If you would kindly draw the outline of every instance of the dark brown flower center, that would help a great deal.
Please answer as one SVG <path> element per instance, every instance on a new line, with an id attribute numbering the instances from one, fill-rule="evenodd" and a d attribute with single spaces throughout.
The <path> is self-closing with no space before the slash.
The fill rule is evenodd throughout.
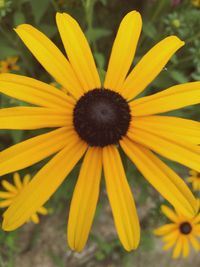
<path id="1" fill-rule="evenodd" d="M 82 139 L 87 142 L 91 146 L 98 146 L 102 147 L 113 144 L 117 144 L 120 139 L 126 134 L 129 127 L 130 122 L 131 118 L 130 109 L 128 104 L 126 100 L 119 94 L 113 91 L 106 89 L 100 88 L 102 89 L 95 89 L 84 94 L 77 102 L 74 109 L 73 116 L 73 121 L 75 129 L 80 137 Z"/>
<path id="2" fill-rule="evenodd" d="M 186 235 L 190 233 L 191 233 L 192 229 L 192 225 L 188 222 L 184 222 L 180 224 L 179 228 L 181 233 Z"/>

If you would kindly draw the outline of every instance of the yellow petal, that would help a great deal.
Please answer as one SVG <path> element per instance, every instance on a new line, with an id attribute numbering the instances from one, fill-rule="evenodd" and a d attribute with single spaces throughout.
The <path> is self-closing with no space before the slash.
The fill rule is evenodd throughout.
<path id="1" fill-rule="evenodd" d="M 17 75 L 13 74 L 9 74 L 5 73 L 6 74 L 0 74 L 0 92 L 1 92 L 9 96 L 28 103 L 44 107 L 51 108 L 59 108 L 57 109 L 66 108 L 72 108 L 74 104 L 74 99 L 68 96 L 63 92 L 52 86 L 34 79 L 24 76 Z"/>
<path id="2" fill-rule="evenodd" d="M 40 214 L 45 215 L 49 214 L 48 213 L 48 210 L 44 207 L 43 206 L 41 207 L 36 211 Z"/>
<path id="3" fill-rule="evenodd" d="M 9 200 L 0 201 L 0 208 L 4 208 L 10 206 L 12 204 L 13 200 L 14 199 L 7 199 Z"/>
<path id="4" fill-rule="evenodd" d="M 162 71 L 164 67 L 172 56 L 178 49 L 185 44 L 180 39 L 175 36 L 171 36 L 164 39 L 154 46 L 140 61 L 133 69 L 125 81 L 122 87 L 122 93 L 125 98 L 130 99 L 135 97 L 144 90 L 146 86 L 150 84 L 158 74 Z"/>
<path id="5" fill-rule="evenodd" d="M 36 224 L 40 223 L 39 222 L 39 216 L 35 213 L 31 215 L 30 220 Z"/>
<path id="6" fill-rule="evenodd" d="M 135 100 L 130 104 L 132 111 L 133 116 L 143 116 L 156 114 L 169 111 L 175 110 L 183 107 L 200 103 L 200 82 L 190 82 L 192 83 L 188 83 L 174 86 L 167 89 L 161 92 L 148 96 L 143 97 Z"/>
<path id="7" fill-rule="evenodd" d="M 189 253 L 189 242 L 188 237 L 184 236 L 182 237 L 183 239 L 183 245 L 182 243 L 183 247 L 183 252 L 182 250 L 183 256 L 184 258 L 188 257 Z"/>
<path id="8" fill-rule="evenodd" d="M 196 201 L 194 197 L 189 189 L 183 180 L 171 169 L 149 150 L 143 147 L 138 144 L 136 144 L 127 138 L 123 138 L 120 142 L 121 147 L 127 155 L 133 162 L 140 171 L 152 186 L 167 200 L 175 207 L 179 210 L 184 214 L 192 216 L 196 213 L 197 205 Z"/>
<path id="9" fill-rule="evenodd" d="M 27 47 L 40 63 L 55 80 L 71 93 L 74 97 L 79 98 L 83 93 L 83 91 L 70 64 L 58 48 L 41 32 L 32 26 L 27 24 L 23 24 L 17 27 L 16 32 Z"/>
<path id="10" fill-rule="evenodd" d="M 14 173 L 13 177 L 15 185 L 18 190 L 19 193 L 20 188 L 21 190 L 23 186 L 19 173 Z"/>
<path id="11" fill-rule="evenodd" d="M 176 225 L 173 223 L 169 223 L 171 224 L 167 224 L 160 227 L 154 230 L 154 234 L 160 236 L 160 235 L 164 235 L 169 233 L 176 229 Z"/>
<path id="12" fill-rule="evenodd" d="M 5 180 L 1 180 L 3 181 L 1 183 L 4 188 L 8 191 L 12 193 L 17 193 L 17 191 L 15 187 L 16 186 L 12 186 L 14 185 Z M 1 152 L 0 154 L 1 156 Z"/>
<path id="13" fill-rule="evenodd" d="M 131 124 L 133 128 L 132 129 L 134 132 L 134 128 L 142 129 L 143 130 L 147 130 L 152 133 L 158 134 L 163 137 L 167 136 L 166 137 L 171 140 L 179 140 L 194 144 L 200 144 L 200 123 L 196 121 L 185 119 L 173 117 L 165 116 L 149 116 L 145 117 L 133 117 L 132 120 Z"/>
<path id="14" fill-rule="evenodd" d="M 5 199 L 7 199 L 15 197 L 15 193 L 8 192 L 2 191 L 0 191 L 0 198 Z"/>
<path id="15" fill-rule="evenodd" d="M 70 112 L 64 110 L 52 109 L 36 107 L 14 107 L 12 108 L 8 108 L 0 109 L 0 129 L 23 129 L 25 130 L 32 129 L 49 128 L 66 126 L 68 125 L 72 125 L 72 115 L 68 113 Z"/>
<path id="16" fill-rule="evenodd" d="M 195 251 L 199 251 L 200 249 L 200 244 L 198 240 L 192 235 L 190 235 L 188 236 L 190 241 L 192 245 L 195 250 Z"/>
<path id="17" fill-rule="evenodd" d="M 63 148 L 68 144 L 74 139 L 75 134 L 73 130 L 69 130 L 65 128 L 61 128 L 32 138 L 12 146 L 0 152 L 0 175 L 4 175 L 4 174 L 16 171 L 27 167 L 57 152 Z M 29 182 L 27 181 L 24 183 L 26 184 Z"/>
<path id="18" fill-rule="evenodd" d="M 180 220 L 179 219 L 176 213 L 171 209 L 165 205 L 162 205 L 161 208 L 162 212 L 167 218 L 176 223 Z"/>
<path id="19" fill-rule="evenodd" d="M 57 189 L 74 166 L 83 155 L 87 148 L 87 145 L 81 141 L 78 137 L 76 137 L 62 150 L 41 169 L 35 176 L 31 181 L 17 197 L 12 205 L 8 209 L 4 214 L 4 218 L 2 227 L 6 231 L 11 231 L 19 227 L 27 221 L 33 213 L 37 211 L 51 196 Z"/>
<path id="20" fill-rule="evenodd" d="M 132 11 L 127 14 L 123 19 L 120 25 L 113 45 L 111 54 L 105 79 L 104 88 L 113 89 L 111 90 L 121 91 L 122 85 L 132 63 L 135 53 L 142 26 L 142 20 L 140 15 L 137 11 Z"/>
<path id="21" fill-rule="evenodd" d="M 128 136 L 133 140 L 148 148 L 165 157 L 178 162 L 188 167 L 196 170 L 200 172 L 200 147 L 184 142 L 180 140 L 173 141 L 167 138 L 167 137 L 168 136 L 164 137 L 148 132 L 147 130 L 145 131 L 138 129 L 134 129 L 134 131 L 128 133 Z"/>
<path id="22" fill-rule="evenodd" d="M 56 19 L 57 25 L 67 54 L 70 62 L 85 92 L 92 89 L 101 87 L 100 80 L 94 60 L 89 46 L 87 40 L 84 35 L 78 23 L 72 17 L 65 13 L 56 13 Z"/>
<path id="23" fill-rule="evenodd" d="M 180 235 L 177 241 L 176 245 L 174 249 L 172 257 L 174 258 L 174 259 L 179 257 L 181 253 L 183 245 L 183 241 L 181 236 Z"/>
<path id="24" fill-rule="evenodd" d="M 177 240 L 170 240 L 172 241 L 168 241 L 163 247 L 163 250 L 168 250 L 172 247 L 173 247 L 176 241 Z"/>
<path id="25" fill-rule="evenodd" d="M 163 236 L 162 239 L 164 242 L 171 242 L 173 240 L 175 243 L 180 233 L 178 229 L 174 231 L 168 234 Z"/>
<path id="26" fill-rule="evenodd" d="M 72 202 L 71 201 L 67 233 L 68 231 L 68 241 L 70 248 L 77 251 L 81 251 L 84 247 L 87 241 L 89 233 L 95 213 L 99 192 L 100 183 L 102 167 L 102 148 L 94 148 L 90 147 L 85 156 L 78 179 L 73 195 Z"/>
<path id="27" fill-rule="evenodd" d="M 25 186 L 29 183 L 31 178 L 30 174 L 26 174 L 23 179 L 23 185 Z M 57 131 L 57 130 L 56 129 L 56 131 Z M 45 137 L 45 139 L 46 139 L 46 138 Z M 29 138 L 29 140 L 30 140 L 30 139 Z"/>
<path id="28" fill-rule="evenodd" d="M 115 223 L 120 240 L 126 250 L 130 251 L 137 248 L 140 238 L 140 228 L 136 209 L 131 191 L 127 181 L 121 160 L 118 152 L 115 146 L 108 146 L 103 148 L 103 166 L 105 175 L 106 187 L 108 194 L 109 199 L 112 210 Z"/>

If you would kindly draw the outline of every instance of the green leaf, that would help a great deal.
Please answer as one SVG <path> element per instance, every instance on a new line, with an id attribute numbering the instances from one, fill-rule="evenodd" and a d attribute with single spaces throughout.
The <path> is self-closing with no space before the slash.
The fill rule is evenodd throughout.
<path id="1" fill-rule="evenodd" d="M 184 83 L 188 82 L 188 79 L 182 72 L 175 70 L 171 71 L 170 70 L 170 75 L 176 82 L 180 83 Z"/>
<path id="2" fill-rule="evenodd" d="M 16 11 L 14 14 L 13 18 L 14 20 L 14 26 L 19 26 L 17 25 L 22 24 L 26 22 L 26 20 L 24 14 L 21 12 Z"/>
<path id="3" fill-rule="evenodd" d="M 89 30 L 86 32 L 87 39 L 88 37 L 89 42 L 93 42 L 103 37 L 105 37 L 109 36 L 112 32 L 111 30 L 100 28 L 95 28 L 91 29 L 87 29 Z"/>
<path id="4" fill-rule="evenodd" d="M 5 59 L 5 58 L 10 56 L 14 56 L 18 55 L 18 51 L 14 49 L 14 48 L 10 46 L 6 43 L 2 42 L 2 38 L 0 44 L 0 59 Z"/>
<path id="5" fill-rule="evenodd" d="M 32 10 L 34 17 L 36 23 L 38 24 L 41 20 L 48 8 L 49 3 L 50 5 L 50 0 L 46 0 L 38 1 L 34 0 L 36 1 L 30 1 L 30 4 L 32 8 Z"/>
<path id="6" fill-rule="evenodd" d="M 46 24 L 42 24 L 40 27 L 41 31 L 45 33 L 49 38 L 51 38 L 57 33 L 57 29 L 56 26 Z"/>

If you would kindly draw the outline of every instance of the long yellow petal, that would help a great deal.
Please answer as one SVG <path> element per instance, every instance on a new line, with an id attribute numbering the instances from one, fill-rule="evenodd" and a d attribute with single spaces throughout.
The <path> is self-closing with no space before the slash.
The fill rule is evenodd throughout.
<path id="1" fill-rule="evenodd" d="M 197 238 L 192 235 L 190 235 L 188 236 L 190 241 L 192 245 L 195 250 L 195 251 L 199 251 L 200 249 L 200 244 L 198 239 L 197 241 Z"/>
<path id="2" fill-rule="evenodd" d="M 131 72 L 125 81 L 122 87 L 122 93 L 125 98 L 130 99 L 135 97 L 144 90 L 146 86 L 150 84 L 157 75 L 162 71 L 164 67 L 172 56 L 178 49 L 185 44 L 180 39 L 175 36 L 171 36 L 164 39 L 154 46 L 140 61 Z"/>
<path id="3" fill-rule="evenodd" d="M 17 190 L 14 185 L 5 180 L 1 180 L 3 181 L 1 183 L 4 188 L 8 191 L 13 193 L 17 193 Z"/>
<path id="4" fill-rule="evenodd" d="M 13 199 L 10 199 L 9 197 L 9 199 L 1 201 L 0 202 L 0 208 L 5 208 L 9 206 L 10 206 L 13 201 Z"/>
<path id="5" fill-rule="evenodd" d="M 9 199 L 15 197 L 15 193 L 10 192 L 0 191 L 0 198 L 5 199 Z"/>
<path id="6" fill-rule="evenodd" d="M 173 247 L 176 242 L 176 240 L 172 240 L 167 242 L 166 243 L 163 247 L 162 249 L 164 250 L 168 250 L 172 247 Z"/>
<path id="7" fill-rule="evenodd" d="M 113 89 L 111 90 L 121 91 L 122 85 L 132 63 L 135 53 L 142 26 L 142 21 L 141 16 L 137 11 L 132 11 L 127 14 L 123 19 L 120 25 L 113 45 L 111 54 L 105 79 L 104 88 Z"/>
<path id="8" fill-rule="evenodd" d="M 189 253 L 189 249 L 190 251 L 189 246 L 189 240 L 187 236 L 184 236 L 182 237 L 183 241 L 183 245 L 182 243 L 183 247 L 182 253 L 184 258 L 188 257 Z"/>
<path id="9" fill-rule="evenodd" d="M 80 83 L 78 81 L 70 64 L 61 52 L 49 38 L 48 38 L 41 32 L 32 26 L 27 24 L 22 24 L 15 29 L 16 32 L 27 47 L 40 63 L 55 80 L 71 93 L 74 97 L 79 98 L 83 93 Z"/>
<path id="10" fill-rule="evenodd" d="M 26 102 L 32 104 L 44 107 L 51 108 L 71 108 L 75 102 L 73 98 L 68 96 L 63 92 L 52 86 L 34 79 L 24 76 L 12 74 L 4 73 L 6 74 L 0 74 L 0 92 L 1 92 L 9 96 Z"/>
<path id="11" fill-rule="evenodd" d="M 90 147 L 85 156 L 81 169 L 77 183 L 74 191 L 70 209 L 68 225 L 68 230 L 67 228 L 68 236 L 68 241 L 70 248 L 77 251 L 81 251 L 84 247 L 87 241 L 89 233 L 91 227 L 95 212 L 98 198 L 99 194 L 100 183 L 102 167 L 102 148 L 94 148 Z"/>
<path id="12" fill-rule="evenodd" d="M 177 215 L 172 209 L 165 205 L 162 205 L 161 208 L 162 212 L 167 218 L 176 223 L 180 222 L 179 221 L 179 217 Z"/>
<path id="13" fill-rule="evenodd" d="M 116 146 L 108 146 L 103 148 L 103 165 L 105 176 L 106 186 L 110 203 L 112 210 L 115 223 L 120 240 L 126 250 L 130 251 L 137 248 L 140 238 L 140 228 L 136 209 L 131 191 L 127 181 L 121 160 L 118 152 Z"/>
<path id="14" fill-rule="evenodd" d="M 21 129 L 25 130 L 32 129 L 49 128 L 67 126 L 71 126 L 72 124 L 72 116 L 71 112 L 63 110 L 43 108 L 37 107 L 14 107 L 12 108 L 8 108 L 0 109 L 0 129 Z"/>
<path id="15" fill-rule="evenodd" d="M 133 162 L 140 171 L 152 186 L 166 199 L 175 207 L 183 213 L 190 216 L 196 214 L 197 206 L 196 200 L 187 186 L 181 178 L 171 169 L 165 164 L 156 156 L 152 152 L 138 144 L 136 144 L 127 138 L 123 138 L 120 142 L 121 147 L 127 155 Z"/>
<path id="16" fill-rule="evenodd" d="M 20 177 L 19 173 L 15 172 L 17 173 L 14 173 L 13 177 L 14 181 L 14 183 L 17 189 L 18 189 L 18 194 L 23 187 L 23 184 Z"/>
<path id="17" fill-rule="evenodd" d="M 198 104 L 200 103 L 200 82 L 190 82 L 192 83 L 188 83 L 174 86 L 167 89 L 161 92 L 148 96 L 147 96 L 137 99 L 130 103 L 131 108 L 133 117 L 134 116 L 143 116 L 156 114 L 174 110 L 187 106 L 191 105 Z"/>
<path id="18" fill-rule="evenodd" d="M 70 62 L 85 92 L 92 89 L 101 87 L 100 80 L 94 60 L 93 56 L 87 41 L 78 23 L 69 15 L 65 13 L 56 13 L 56 20 L 59 32 L 65 48 L 67 54 Z"/>
<path id="19" fill-rule="evenodd" d="M 17 197 L 14 202 L 3 215 L 4 217 L 2 228 L 6 231 L 11 231 L 19 227 L 27 221 L 33 213 L 37 211 L 51 196 L 57 189 L 62 183 L 65 178 L 85 152 L 87 148 L 87 145 L 81 141 L 78 137 L 74 137 L 72 141 L 42 168 L 35 176 L 31 181 Z"/>
<path id="20" fill-rule="evenodd" d="M 169 223 L 171 224 L 167 224 L 160 227 L 154 230 L 154 234 L 160 236 L 165 235 L 170 233 L 174 230 L 175 230 L 177 226 L 173 223 Z"/>
<path id="21" fill-rule="evenodd" d="M 160 136 L 165 137 L 165 135 L 168 139 L 175 140 L 180 140 L 189 143 L 196 144 L 200 144 L 200 122 L 195 121 L 191 120 L 173 117 L 165 116 L 149 116 L 145 117 L 133 117 L 131 123 L 132 127 L 132 131 L 134 131 L 134 128 L 145 130 L 147 129 L 148 131 L 149 132 L 157 134 Z"/>
<path id="22" fill-rule="evenodd" d="M 175 259 L 179 257 L 181 253 L 183 245 L 183 243 L 182 236 L 179 236 L 177 241 L 176 244 L 176 245 L 173 251 L 172 257 Z"/>
<path id="23" fill-rule="evenodd" d="M 22 169 L 40 161 L 45 158 L 57 152 L 63 148 L 72 141 L 75 135 L 74 130 L 69 130 L 65 128 L 60 128 L 62 129 L 57 129 L 48 133 L 42 134 L 12 146 L 0 152 L 0 175 L 2 175 Z"/>
<path id="24" fill-rule="evenodd" d="M 149 132 L 146 130 L 134 129 L 133 133 L 129 131 L 128 135 L 130 138 L 132 140 L 143 145 L 148 148 L 153 150 L 163 156 L 186 166 L 192 169 L 196 170 L 200 172 L 200 147 L 195 145 L 184 142 L 180 140 L 173 141 L 164 137 L 160 136 L 157 134 L 153 134 Z"/>

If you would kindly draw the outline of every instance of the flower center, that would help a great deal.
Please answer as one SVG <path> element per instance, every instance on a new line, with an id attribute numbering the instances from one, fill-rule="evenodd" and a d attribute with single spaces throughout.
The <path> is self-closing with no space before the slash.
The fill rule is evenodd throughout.
<path id="1" fill-rule="evenodd" d="M 181 223 L 179 228 L 181 233 L 186 235 L 190 233 L 192 231 L 192 227 L 190 223 L 188 222 L 185 222 Z"/>
<path id="2" fill-rule="evenodd" d="M 131 118 L 129 105 L 125 99 L 119 94 L 113 91 L 106 89 L 100 88 L 102 89 L 95 89 L 84 94 L 77 102 L 74 109 L 73 114 L 73 121 L 75 129 L 80 137 L 85 141 L 91 146 L 98 146 L 103 147 L 108 145 L 115 144 L 126 134 L 129 127 L 130 122 Z"/>
<path id="3" fill-rule="evenodd" d="M 200 178 L 200 173 L 198 173 L 197 176 L 197 178 Z"/>

